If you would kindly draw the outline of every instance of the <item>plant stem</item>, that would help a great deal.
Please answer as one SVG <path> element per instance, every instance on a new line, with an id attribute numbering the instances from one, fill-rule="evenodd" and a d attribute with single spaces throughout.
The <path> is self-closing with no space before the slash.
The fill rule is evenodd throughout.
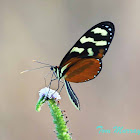
<path id="1" fill-rule="evenodd" d="M 41 108 L 44 103 L 48 102 L 48 105 L 50 109 L 51 114 L 53 118 L 53 122 L 55 125 L 57 137 L 59 140 L 72 140 L 72 139 L 68 131 L 68 129 L 66 125 L 66 121 L 65 121 L 63 116 L 64 116 L 61 111 L 57 104 L 56 105 L 56 101 L 54 99 L 50 99 L 46 100 L 44 93 L 39 99 L 36 105 L 36 111 L 40 112 Z"/>
<path id="2" fill-rule="evenodd" d="M 51 114 L 53 117 L 53 121 L 55 125 L 57 133 L 57 138 L 60 140 L 72 140 L 70 134 L 68 133 L 68 129 L 66 125 L 66 123 L 64 119 L 63 115 L 61 111 L 57 105 L 54 99 L 50 99 L 49 101 L 48 99 L 48 103 L 50 110 Z"/>

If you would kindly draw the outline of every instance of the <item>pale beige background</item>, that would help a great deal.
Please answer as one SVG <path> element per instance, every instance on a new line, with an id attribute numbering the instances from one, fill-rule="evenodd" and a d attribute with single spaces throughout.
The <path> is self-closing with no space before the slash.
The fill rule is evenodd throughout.
<path id="1" fill-rule="evenodd" d="M 96 79 L 86 83 L 80 84 L 71 84 L 80 101 L 81 105 L 81 111 L 76 110 L 70 102 L 64 88 L 62 92 L 61 108 L 66 110 L 68 117 L 70 121 L 68 125 L 73 135 L 73 140 L 133 140 L 139 140 L 140 138 L 137 134 L 98 134 L 96 127 L 101 125 L 106 129 L 111 129 L 115 126 L 122 126 L 128 129 L 140 129 L 140 88 L 139 84 L 140 60 L 140 7 L 139 9 L 140 1 L 138 0 L 0 0 L 0 88 L 1 92 L 0 99 L 0 140 L 55 140 L 56 138 L 55 133 L 53 133 L 54 127 L 50 113 L 47 105 L 43 107 L 40 113 L 35 112 L 35 106 L 38 99 L 38 91 L 44 87 L 44 75 L 49 72 L 49 69 L 38 70 L 21 75 L 19 73 L 25 69 L 38 67 L 42 65 L 32 63 L 31 59 L 36 59 L 54 65 L 58 65 L 67 51 L 71 48 L 81 35 L 94 25 L 102 21 L 108 20 L 114 22 L 116 29 L 115 36 L 108 52 L 103 60 L 103 68 L 101 73 Z M 53 87 L 54 89 L 58 86 L 54 83 Z"/>

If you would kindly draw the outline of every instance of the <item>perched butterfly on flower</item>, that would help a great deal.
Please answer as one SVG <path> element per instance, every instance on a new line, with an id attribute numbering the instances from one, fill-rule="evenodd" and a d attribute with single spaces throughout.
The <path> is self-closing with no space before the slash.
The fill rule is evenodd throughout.
<path id="1" fill-rule="evenodd" d="M 110 45 L 114 35 L 115 30 L 114 25 L 114 24 L 108 21 L 106 21 L 98 24 L 94 26 L 85 33 L 76 43 L 68 52 L 62 60 L 59 66 L 52 67 L 52 70 L 56 73 L 58 80 L 62 79 L 63 78 L 65 82 L 65 86 L 68 94 L 71 100 L 77 109 L 80 109 L 80 104 L 78 99 L 76 95 L 72 89 L 69 82 L 79 83 L 81 82 L 85 82 L 95 78 L 100 72 L 102 68 L 102 59 L 108 50 L 109 46 Z"/>
<path id="2" fill-rule="evenodd" d="M 58 78 L 58 86 L 60 81 L 62 80 L 60 79 L 64 79 L 65 86 L 68 94 L 72 102 L 75 106 L 76 108 L 80 110 L 80 104 L 78 99 L 76 95 L 71 87 L 69 82 L 79 83 L 81 82 L 85 82 L 94 79 L 100 72 L 102 68 L 102 59 L 108 50 L 109 46 L 110 45 L 114 35 L 115 29 L 114 25 L 112 22 L 106 21 L 98 24 L 94 26 L 85 33 L 76 43 L 68 52 L 62 60 L 59 66 L 53 66 L 49 65 L 49 66 L 53 72 L 53 73 L 52 77 L 54 74 L 57 80 Z M 50 85 L 53 80 L 51 79 Z"/>

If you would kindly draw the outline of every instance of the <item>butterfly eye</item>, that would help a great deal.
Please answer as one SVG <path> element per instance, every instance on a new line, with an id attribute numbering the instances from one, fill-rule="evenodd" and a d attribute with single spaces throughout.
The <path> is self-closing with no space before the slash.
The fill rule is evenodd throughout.
<path id="1" fill-rule="evenodd" d="M 52 70 L 53 70 L 54 67 L 49 68 Z"/>

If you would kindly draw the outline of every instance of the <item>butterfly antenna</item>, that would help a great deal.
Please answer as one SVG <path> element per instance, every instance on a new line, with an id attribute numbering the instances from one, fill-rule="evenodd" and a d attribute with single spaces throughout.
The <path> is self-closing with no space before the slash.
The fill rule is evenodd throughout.
<path id="1" fill-rule="evenodd" d="M 51 67 L 51 65 L 49 64 L 44 63 L 37 60 L 31 60 L 34 62 L 42 64 L 47 65 Z"/>
<path id="2" fill-rule="evenodd" d="M 45 66 L 37 68 L 26 70 L 25 70 L 19 73 L 22 74 L 23 74 L 23 73 L 35 70 L 40 69 L 47 67 L 51 67 L 49 66 Z"/>

